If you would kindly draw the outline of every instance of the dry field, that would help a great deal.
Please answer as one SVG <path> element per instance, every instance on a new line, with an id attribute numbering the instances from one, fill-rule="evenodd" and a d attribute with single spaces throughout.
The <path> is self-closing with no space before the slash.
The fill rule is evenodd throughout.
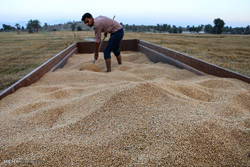
<path id="1" fill-rule="evenodd" d="M 0 33 L 0 91 L 2 91 L 9 86 L 33 70 L 47 60 L 52 57 L 71 44 L 77 41 L 82 41 L 86 38 L 91 38 L 95 35 L 90 31 L 77 32 L 65 31 L 59 32 L 41 32 L 38 34 L 32 34 L 22 33 L 18 35 L 17 33 Z M 230 35 L 219 35 L 181 34 L 161 34 L 139 33 L 125 33 L 124 39 L 133 39 L 137 38 L 163 46 L 189 55 L 232 70 L 248 76 L 250 76 L 250 36 Z"/>

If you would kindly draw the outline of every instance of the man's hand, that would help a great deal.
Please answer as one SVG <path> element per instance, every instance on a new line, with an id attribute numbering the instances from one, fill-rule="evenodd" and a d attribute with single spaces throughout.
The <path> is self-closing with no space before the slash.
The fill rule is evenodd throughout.
<path id="1" fill-rule="evenodd" d="M 105 32 L 104 35 L 106 38 L 108 33 L 106 32 Z"/>
<path id="2" fill-rule="evenodd" d="M 98 53 L 94 53 L 96 54 L 94 56 L 95 60 L 97 60 L 99 56 Z"/>
<path id="3" fill-rule="evenodd" d="M 95 60 L 97 60 L 99 56 L 98 55 L 100 43 L 96 43 L 96 47 L 94 56 Z"/>

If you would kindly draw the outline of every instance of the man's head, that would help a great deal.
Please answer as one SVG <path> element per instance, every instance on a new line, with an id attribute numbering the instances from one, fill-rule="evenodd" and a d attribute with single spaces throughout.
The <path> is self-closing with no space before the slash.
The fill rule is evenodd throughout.
<path id="1" fill-rule="evenodd" d="M 82 16 L 82 20 L 87 26 L 92 27 L 94 23 L 94 20 L 91 14 L 90 13 L 86 13 Z"/>

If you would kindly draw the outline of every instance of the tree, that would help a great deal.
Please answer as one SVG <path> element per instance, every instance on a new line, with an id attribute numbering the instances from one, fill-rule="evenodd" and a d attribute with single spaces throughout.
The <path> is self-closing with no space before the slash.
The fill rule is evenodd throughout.
<path id="1" fill-rule="evenodd" d="M 217 34 L 221 34 L 223 32 L 223 28 L 225 24 L 224 21 L 219 18 L 218 18 L 214 20 L 214 28 L 213 28 L 215 33 Z"/>
<path id="2" fill-rule="evenodd" d="M 162 30 L 162 26 L 159 24 L 157 24 L 157 32 L 158 30 L 161 34 Z"/>
<path id="3" fill-rule="evenodd" d="M 17 29 L 20 29 L 20 26 L 17 22 L 15 25 Z"/>
<path id="4" fill-rule="evenodd" d="M 27 30 L 28 28 L 29 33 L 37 32 L 38 34 L 38 30 L 42 27 L 40 25 L 40 21 L 36 20 L 32 20 L 32 19 L 28 22 L 27 26 Z"/>
<path id="5" fill-rule="evenodd" d="M 41 28 L 40 21 L 36 20 L 32 21 L 35 22 L 33 24 L 34 28 L 38 34 L 38 30 Z"/>
<path id="6" fill-rule="evenodd" d="M 49 24 L 45 23 L 44 26 L 43 26 L 45 31 L 48 31 L 49 26 L 47 25 Z"/>
<path id="7" fill-rule="evenodd" d="M 202 26 L 199 26 L 195 28 L 196 33 L 198 33 L 202 30 Z"/>
<path id="8" fill-rule="evenodd" d="M 27 25 L 27 29 L 29 33 L 33 33 L 33 27 L 32 22 L 34 21 L 30 20 Z"/>
<path id="9" fill-rule="evenodd" d="M 76 23 L 72 23 L 71 26 L 72 31 L 75 31 L 76 27 Z"/>
<path id="10" fill-rule="evenodd" d="M 82 30 L 81 26 L 78 26 L 77 29 L 77 31 L 82 31 Z"/>
<path id="11" fill-rule="evenodd" d="M 177 33 L 178 31 L 177 27 L 176 27 L 174 24 L 172 28 L 170 28 L 169 33 Z"/>
<path id="12" fill-rule="evenodd" d="M 19 29 L 20 31 L 20 26 L 17 22 L 15 25 L 17 30 L 17 33 L 20 34 Z"/>
<path id="13" fill-rule="evenodd" d="M 162 28 L 165 33 L 167 30 L 168 25 L 167 24 L 163 24 Z"/>
<path id="14" fill-rule="evenodd" d="M 133 33 L 134 32 L 138 31 L 137 30 L 137 25 L 136 27 L 134 23 L 132 26 Z"/>
<path id="15" fill-rule="evenodd" d="M 173 26 L 173 33 L 177 33 L 178 30 L 176 26 L 174 24 Z"/>
<path id="16" fill-rule="evenodd" d="M 3 24 L 2 27 L 3 25 L 3 30 L 6 31 L 14 31 L 15 29 L 16 28 L 9 25 Z"/>
<path id="17" fill-rule="evenodd" d="M 245 29 L 244 34 L 250 34 L 250 26 L 248 25 Z"/>
<path id="18" fill-rule="evenodd" d="M 169 32 L 171 28 L 171 25 L 168 25 L 167 28 L 167 32 Z"/>
<path id="19" fill-rule="evenodd" d="M 210 35 L 213 31 L 213 29 L 212 25 L 208 24 L 209 25 L 205 25 L 204 29 L 205 33 L 210 33 Z"/>
<path id="20" fill-rule="evenodd" d="M 178 29 L 178 33 L 180 33 L 181 34 L 183 30 L 181 26 L 179 26 Z"/>
<path id="21" fill-rule="evenodd" d="M 188 30 L 191 32 L 194 32 L 196 28 L 195 28 L 194 24 L 191 28 L 190 26 Z"/>
<path id="22" fill-rule="evenodd" d="M 223 28 L 223 33 L 227 33 L 226 34 L 230 33 L 230 28 L 227 26 Z"/>

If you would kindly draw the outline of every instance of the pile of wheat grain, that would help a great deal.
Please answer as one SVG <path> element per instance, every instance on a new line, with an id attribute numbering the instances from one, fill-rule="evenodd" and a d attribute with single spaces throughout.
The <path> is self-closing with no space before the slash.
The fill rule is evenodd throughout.
<path id="1" fill-rule="evenodd" d="M 233 79 L 228 79 L 211 76 L 198 76 L 188 71 L 179 69 L 166 64 L 150 62 L 145 55 L 135 52 L 123 52 L 123 64 L 118 66 L 114 57 L 112 57 L 112 73 L 105 73 L 105 63 L 102 57 L 97 60 L 96 64 L 92 64 L 93 54 L 88 55 L 84 54 L 73 55 L 68 61 L 65 67 L 54 72 L 48 73 L 36 83 L 28 87 L 22 88 L 0 101 L 0 165 L 11 165 L 66 166 L 245 166 L 249 165 L 249 138 L 250 118 L 249 114 L 250 104 L 250 88 L 249 84 Z"/>

